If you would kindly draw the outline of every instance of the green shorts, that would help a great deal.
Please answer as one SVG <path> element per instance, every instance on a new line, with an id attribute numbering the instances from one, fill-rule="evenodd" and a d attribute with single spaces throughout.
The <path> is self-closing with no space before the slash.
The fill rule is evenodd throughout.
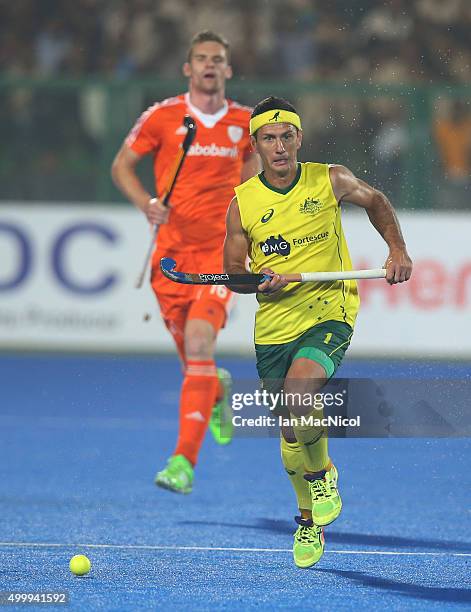
<path id="1" fill-rule="evenodd" d="M 265 390 L 273 392 L 279 392 L 283 386 L 284 380 L 293 361 L 300 357 L 306 357 L 318 363 L 324 368 L 327 378 L 331 378 L 338 368 L 349 345 L 353 332 L 352 326 L 340 321 L 332 320 L 315 325 L 296 339 L 288 343 L 267 345 L 255 345 L 258 374 Z"/>

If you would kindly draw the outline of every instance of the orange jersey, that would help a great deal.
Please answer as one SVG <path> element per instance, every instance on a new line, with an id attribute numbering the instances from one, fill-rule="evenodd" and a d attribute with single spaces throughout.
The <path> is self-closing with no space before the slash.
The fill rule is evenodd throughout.
<path id="1" fill-rule="evenodd" d="M 159 250 L 186 251 L 222 249 L 225 233 L 225 217 L 228 205 L 234 195 L 234 187 L 240 184 L 242 165 L 251 153 L 250 139 L 248 129 L 251 109 L 228 99 L 223 109 L 214 115 L 205 115 L 190 105 L 188 93 L 155 104 L 143 113 L 127 137 L 125 143 L 138 155 L 153 154 L 157 194 L 161 195 L 165 192 L 178 149 L 186 133 L 183 124 L 184 114 L 190 114 L 196 121 L 196 136 L 181 169 L 170 199 L 171 211 L 168 223 L 160 227 L 158 237 Z"/>

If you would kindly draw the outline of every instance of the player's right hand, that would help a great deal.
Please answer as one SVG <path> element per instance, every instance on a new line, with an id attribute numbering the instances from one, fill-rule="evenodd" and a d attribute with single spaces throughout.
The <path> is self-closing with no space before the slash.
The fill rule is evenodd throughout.
<path id="1" fill-rule="evenodd" d="M 270 276 L 270 280 L 265 280 L 257 287 L 257 291 L 266 295 L 269 295 L 278 291 L 284 287 L 288 284 L 282 275 L 276 273 L 272 270 L 267 268 L 261 269 L 261 273 Z"/>
<path id="2" fill-rule="evenodd" d="M 151 225 L 158 225 L 167 224 L 170 212 L 170 207 L 162 204 L 158 198 L 151 198 L 147 204 L 144 210 L 144 214 L 146 215 L 147 219 Z"/>

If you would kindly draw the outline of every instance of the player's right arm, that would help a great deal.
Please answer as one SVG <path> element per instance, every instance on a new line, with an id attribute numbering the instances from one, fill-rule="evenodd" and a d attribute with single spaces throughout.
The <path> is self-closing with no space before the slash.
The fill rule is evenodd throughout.
<path id="1" fill-rule="evenodd" d="M 409 280 L 412 272 L 412 265 L 395 211 L 385 194 L 358 178 L 347 168 L 341 165 L 330 165 L 329 173 L 334 195 L 339 203 L 346 201 L 365 209 L 372 224 L 388 245 L 389 249 L 389 255 L 384 266 L 386 270 L 386 281 L 391 284 L 399 283 Z"/>
<path id="2" fill-rule="evenodd" d="M 242 226 L 239 208 L 237 199 L 235 196 L 229 206 L 226 218 L 226 236 L 224 244 L 224 271 L 229 274 L 247 274 L 246 264 L 250 245 L 250 240 Z M 265 281 L 256 287 L 252 285 L 228 285 L 231 290 L 238 293 L 253 293 L 260 292 L 268 294 L 279 290 L 287 284 L 279 274 L 275 274 L 271 269 L 264 269 L 260 272 L 271 276 L 270 280 Z"/>
<path id="3" fill-rule="evenodd" d="M 118 152 L 113 162 L 111 169 L 111 173 L 114 183 L 127 198 L 140 210 L 144 213 L 148 220 L 153 225 L 160 225 L 166 223 L 168 219 L 170 208 L 165 206 L 156 198 L 151 196 L 142 184 L 136 173 L 136 167 L 142 156 L 133 151 L 125 142 Z"/>

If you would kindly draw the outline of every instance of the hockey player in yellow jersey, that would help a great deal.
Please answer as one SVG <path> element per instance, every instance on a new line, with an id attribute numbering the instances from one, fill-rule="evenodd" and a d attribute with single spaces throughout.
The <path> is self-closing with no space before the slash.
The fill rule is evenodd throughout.
<path id="1" fill-rule="evenodd" d="M 329 165 L 316 163 L 297 164 L 295 177 L 288 189 L 277 189 L 268 184 L 264 174 L 255 177 L 235 189 L 242 227 L 250 237 L 250 255 L 252 272 L 259 272 L 264 268 L 275 266 L 277 273 L 310 270 L 334 270 L 351 269 L 351 262 L 341 225 L 340 209 L 333 193 L 329 177 Z M 260 308 L 257 314 L 255 333 L 255 342 L 261 345 L 290 342 L 316 323 L 332 320 L 342 321 L 353 327 L 359 304 L 356 281 L 348 281 L 339 289 L 340 283 L 292 284 L 285 286 L 275 300 L 263 294 L 259 296 Z M 315 303 L 316 307 L 314 319 L 312 307 Z"/>
<path id="2" fill-rule="evenodd" d="M 264 272 L 268 278 L 255 289 L 259 306 L 255 323 L 255 344 L 258 372 L 264 388 L 274 391 L 283 390 L 286 401 L 278 415 L 284 417 L 281 429 L 281 458 L 295 492 L 300 515 L 295 518 L 298 526 L 294 536 L 293 555 L 297 567 L 310 567 L 319 561 L 324 551 L 324 527 L 338 518 L 342 505 L 338 487 L 338 473 L 328 453 L 327 431 L 319 423 L 324 415 L 322 409 L 299 399 L 314 396 L 335 373 L 350 343 L 360 302 L 356 281 L 340 281 L 329 283 L 286 283 L 283 273 L 349 270 L 352 266 L 341 222 L 341 204 L 349 202 L 365 209 L 370 221 L 386 242 L 389 252 L 385 265 L 387 283 L 394 284 L 410 279 L 412 266 L 394 209 L 385 195 L 358 178 L 344 166 L 318 163 L 298 163 L 297 153 L 302 143 L 301 119 L 292 105 L 282 98 L 269 97 L 254 108 L 250 122 L 251 143 L 262 159 L 263 171 L 239 186 L 228 210 L 226 223 L 227 231 L 224 249 L 225 273 L 246 273 L 246 262 L 249 257 L 252 272 Z M 238 293 L 253 293 L 252 286 L 231 286 Z"/>

